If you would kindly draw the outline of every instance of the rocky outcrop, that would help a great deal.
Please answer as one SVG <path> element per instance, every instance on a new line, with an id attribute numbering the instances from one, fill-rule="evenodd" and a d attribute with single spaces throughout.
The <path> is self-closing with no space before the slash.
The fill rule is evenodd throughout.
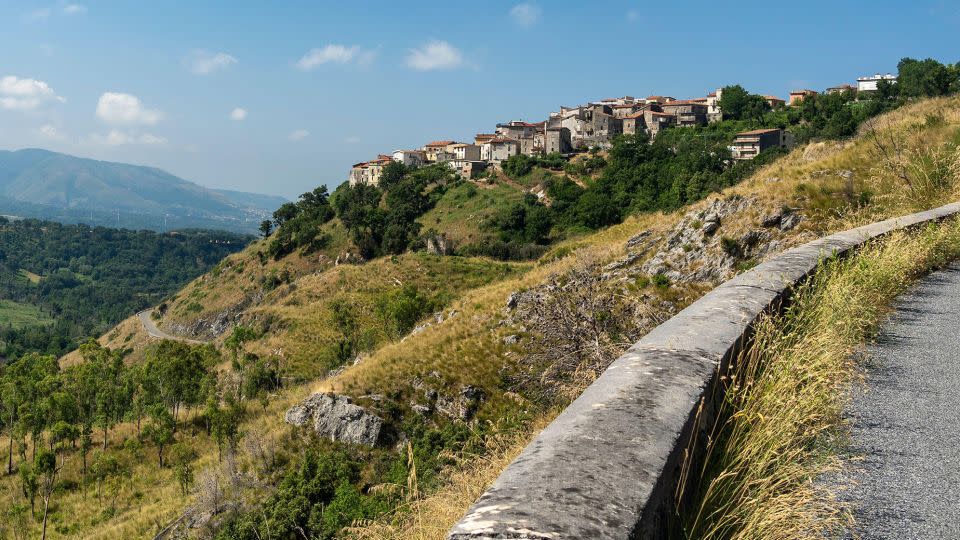
<path id="1" fill-rule="evenodd" d="M 385 442 L 384 422 L 381 418 L 354 404 L 349 397 L 330 393 L 315 393 L 299 405 L 292 407 L 286 412 L 285 421 L 289 424 L 300 427 L 310 427 L 320 436 L 335 441 L 359 445 L 374 446 Z"/>
<path id="2" fill-rule="evenodd" d="M 705 208 L 687 213 L 666 237 L 658 252 L 640 267 L 640 272 L 649 275 L 662 274 L 674 282 L 716 281 L 724 279 L 730 275 L 738 256 L 742 256 L 745 251 L 744 247 L 752 247 L 765 239 L 757 232 L 748 232 L 736 242 L 719 234 L 726 219 L 751 207 L 755 201 L 749 198 L 735 196 L 722 199 L 715 199 Z"/>
<path id="3" fill-rule="evenodd" d="M 434 234 L 436 235 L 431 235 L 426 238 L 426 248 L 429 253 L 436 255 L 453 255 L 455 251 L 453 241 L 447 238 L 442 234 Z"/>

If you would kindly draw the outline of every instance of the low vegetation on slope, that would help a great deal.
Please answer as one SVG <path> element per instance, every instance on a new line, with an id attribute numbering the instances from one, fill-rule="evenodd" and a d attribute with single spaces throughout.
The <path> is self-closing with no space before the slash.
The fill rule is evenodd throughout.
<path id="1" fill-rule="evenodd" d="M 198 359 L 207 384 L 190 393 L 173 424 L 154 406 L 158 426 L 138 435 L 135 410 L 149 403 L 150 385 L 102 385 L 99 391 L 122 397 L 107 437 L 95 436 L 89 458 L 117 462 L 123 475 L 83 473 L 82 445 L 54 444 L 60 464 L 48 512 L 50 537 L 77 535 L 105 538 L 146 536 L 177 520 L 173 528 L 199 536 L 229 538 L 339 536 L 419 538 L 445 530 L 540 425 L 545 423 L 633 340 L 726 278 L 785 248 L 826 233 L 910 211 L 956 195 L 956 178 L 941 163 L 956 152 L 960 99 L 942 98 L 915 103 L 862 125 L 855 139 L 810 143 L 758 169 L 749 179 L 685 208 L 622 215 L 607 229 L 553 226 L 541 247 L 547 251 L 533 263 L 444 255 L 408 249 L 428 244 L 428 226 L 470 199 L 501 188 L 513 197 L 528 210 L 548 206 L 527 198 L 512 179 L 461 183 L 445 177 L 400 177 L 380 190 L 315 192 L 281 215 L 280 230 L 233 256 L 160 306 L 162 328 L 213 340 L 211 346 L 185 347 L 178 356 Z M 382 418 L 394 436 L 394 444 L 372 448 L 329 441 L 283 424 L 283 412 L 317 390 L 349 395 L 363 409 Z M 0 504 L 19 509 L 6 521 L 37 531 L 24 490 L 44 478 L 45 465 L 34 460 L 29 425 L 7 415 L 6 439 L 26 474 L 4 477 Z M 123 359 L 136 366 L 163 355 L 165 345 L 150 342 L 134 319 L 100 339 L 110 350 L 139 347 Z M 570 183 L 581 189 L 617 169 L 625 187 L 649 149 L 626 140 L 619 149 L 626 168 L 611 166 L 612 152 L 600 173 L 572 173 Z M 39 411 L 34 423 L 43 443 L 61 413 L 53 407 Z M 463 232 L 511 242 L 497 228 L 480 225 Z M 277 239 L 297 245 L 286 255 L 270 254 Z M 47 380 L 55 391 L 63 384 L 55 375 Z M 160 447 L 169 460 L 159 468 Z M 91 504 L 98 482 L 102 497 Z"/>
<path id="2" fill-rule="evenodd" d="M 849 398 L 852 385 L 862 369 L 856 353 L 873 334 L 888 313 L 890 303 L 922 275 L 960 257 L 960 221 L 955 220 L 914 233 L 900 233 L 868 247 L 847 259 L 827 262 L 810 281 L 798 290 L 786 314 L 766 317 L 757 326 L 755 342 L 735 366 L 727 383 L 722 423 L 711 432 L 716 433 L 703 471 L 691 471 L 691 479 L 703 485 L 698 502 L 686 518 L 686 537 L 700 539 L 819 539 L 842 534 L 852 515 L 838 498 L 815 479 L 838 468 L 846 429 L 842 412 Z M 954 156 L 954 174 L 960 173 L 960 156 Z"/>

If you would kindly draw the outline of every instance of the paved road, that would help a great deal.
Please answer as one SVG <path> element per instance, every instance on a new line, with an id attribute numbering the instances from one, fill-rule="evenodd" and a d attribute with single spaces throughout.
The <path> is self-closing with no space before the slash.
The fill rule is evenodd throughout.
<path id="1" fill-rule="evenodd" d="M 852 424 L 853 451 L 864 458 L 849 474 L 853 483 L 843 496 L 853 502 L 857 537 L 864 539 L 960 539 L 960 264 L 931 275 L 897 302 L 895 314 L 882 329 L 876 345 L 872 347 L 865 388 L 856 391 L 849 413 Z"/>
<path id="2" fill-rule="evenodd" d="M 148 309 L 138 313 L 138 317 L 140 320 L 145 331 L 152 337 L 160 339 L 179 341 L 192 344 L 202 344 L 207 342 L 187 338 L 180 336 L 176 336 L 167 333 L 157 327 L 151 316 L 153 309 Z"/>

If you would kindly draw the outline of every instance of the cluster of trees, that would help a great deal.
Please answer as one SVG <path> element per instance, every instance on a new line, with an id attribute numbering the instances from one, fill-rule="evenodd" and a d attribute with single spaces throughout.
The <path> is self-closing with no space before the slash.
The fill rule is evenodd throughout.
<path id="1" fill-rule="evenodd" d="M 14 358 L 31 351 L 58 356 L 76 347 L 81 339 L 104 332 L 130 314 L 155 304 L 213 266 L 227 255 L 242 250 L 250 237 L 229 233 L 193 230 L 174 233 L 159 233 L 62 224 L 36 220 L 11 221 L 0 217 L 0 298 L 37 306 L 46 317 L 54 320 L 54 324 L 20 328 L 0 323 L 0 356 Z M 38 283 L 31 281 L 26 272 L 41 277 Z"/>
<path id="2" fill-rule="evenodd" d="M 454 172 L 442 163 L 418 168 L 409 168 L 400 163 L 393 162 L 384 167 L 379 186 L 360 184 L 352 186 L 346 183 L 337 188 L 332 197 L 332 204 L 339 219 L 349 232 L 351 240 L 365 259 L 384 254 L 397 254 L 405 251 L 417 241 L 420 231 L 420 224 L 415 220 L 433 207 L 436 201 L 443 193 L 447 185 L 455 180 Z"/>
<path id="3" fill-rule="evenodd" d="M 351 240 L 363 257 L 370 258 L 385 254 L 402 253 L 417 240 L 420 230 L 416 219 L 432 207 L 448 183 L 454 179 L 453 171 L 441 164 L 417 168 L 405 166 L 401 163 L 391 162 L 385 166 L 378 186 L 359 184 L 354 187 L 345 182 L 329 197 L 325 185 L 302 195 L 297 203 L 286 203 L 275 212 L 273 221 L 263 221 L 260 229 L 265 237 L 272 237 L 268 245 L 268 253 L 277 260 L 298 249 L 308 253 L 324 248 L 329 244 L 330 235 L 321 227 L 336 216 L 347 230 Z"/>
<path id="4" fill-rule="evenodd" d="M 149 350 L 145 362 L 129 366 L 124 363 L 122 353 L 101 346 L 91 339 L 80 346 L 82 362 L 61 369 L 55 357 L 30 353 L 0 368 L 0 428 L 7 437 L 6 473 L 18 475 L 23 497 L 29 502 L 31 514 L 38 512 L 34 501 L 41 498 L 45 530 L 50 498 L 56 493 L 55 486 L 78 486 L 85 491 L 91 481 L 96 481 L 98 498 L 104 485 L 120 482 L 131 466 L 131 460 L 120 459 L 117 452 L 108 452 L 111 430 L 122 421 L 136 425 L 136 438 L 127 440 L 120 453 L 138 454 L 143 445 L 153 446 L 159 467 L 172 467 L 184 491 L 192 482 L 192 461 L 196 455 L 182 433 L 184 425 L 202 425 L 220 448 L 237 446 L 240 436 L 239 426 L 244 413 L 243 401 L 259 395 L 266 388 L 273 388 L 278 381 L 274 373 L 257 359 L 252 359 L 235 384 L 220 379 L 214 367 L 222 360 L 219 352 L 211 345 L 191 345 L 165 340 Z M 81 463 L 79 478 L 68 484 L 58 480 L 68 453 L 78 457 Z"/>
<path id="5" fill-rule="evenodd" d="M 326 186 L 320 186 L 312 191 L 302 194 L 297 202 L 285 203 L 273 213 L 273 221 L 262 221 L 260 229 L 265 237 L 269 237 L 275 226 L 277 231 L 268 245 L 268 254 L 277 260 L 299 248 L 308 253 L 324 248 L 329 242 L 330 236 L 322 230 L 322 226 L 334 217 L 334 211 L 330 204 Z"/>

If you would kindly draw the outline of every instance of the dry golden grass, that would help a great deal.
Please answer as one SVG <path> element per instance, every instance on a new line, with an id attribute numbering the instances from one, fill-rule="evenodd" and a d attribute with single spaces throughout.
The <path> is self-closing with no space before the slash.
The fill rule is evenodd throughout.
<path id="1" fill-rule="evenodd" d="M 921 275 L 960 256 L 960 220 L 912 233 L 897 233 L 881 243 L 866 248 L 846 260 L 827 263 L 810 282 L 800 288 L 786 314 L 766 317 L 759 323 L 754 345 L 737 361 L 724 382 L 727 388 L 722 416 L 728 419 L 716 427 L 704 470 L 689 473 L 703 485 L 699 503 L 686 522 L 686 537 L 700 539 L 822 539 L 849 526 L 852 516 L 827 485 L 816 480 L 841 466 L 840 449 L 844 439 L 843 410 L 860 369 L 855 354 L 887 315 L 890 303 Z"/>

